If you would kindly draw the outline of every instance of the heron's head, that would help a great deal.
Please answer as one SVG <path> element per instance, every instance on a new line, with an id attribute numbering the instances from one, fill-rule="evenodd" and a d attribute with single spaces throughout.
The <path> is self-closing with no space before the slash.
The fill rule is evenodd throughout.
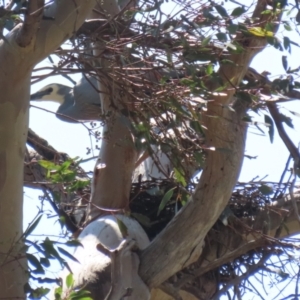
<path id="1" fill-rule="evenodd" d="M 60 84 L 58 84 L 54 83 L 56 84 L 51 84 L 44 87 L 37 92 L 33 94 L 31 94 L 30 99 L 32 101 L 53 101 L 62 104 L 64 103 L 66 98 L 70 93 L 72 89 L 73 88 Z"/>

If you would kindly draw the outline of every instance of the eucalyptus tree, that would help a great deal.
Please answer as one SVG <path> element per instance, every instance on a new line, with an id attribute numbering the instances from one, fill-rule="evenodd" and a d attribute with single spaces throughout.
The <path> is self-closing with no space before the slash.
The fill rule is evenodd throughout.
<path id="1" fill-rule="evenodd" d="M 271 81 L 265 73 L 260 74 L 250 67 L 252 59 L 269 44 L 278 49 L 291 50 L 297 43 L 284 36 L 283 43 L 276 35 L 280 25 L 291 31 L 292 21 L 282 17 L 289 8 L 297 10 L 284 1 L 258 1 L 248 5 L 235 2 L 232 9 L 210 1 L 174 1 L 174 15 L 164 13 L 163 1 L 127 1 L 119 3 L 112 0 L 96 1 L 30 1 L 12 1 L 0 10 L 3 27 L 11 31 L 3 33 L 0 48 L 0 88 L 2 96 L 0 102 L 0 202 L 0 259 L 0 290 L 2 299 L 23 299 L 27 293 L 36 298 L 46 293 L 45 289 L 32 289 L 28 283 L 28 277 L 37 279 L 27 265 L 26 259 L 40 271 L 53 256 L 64 263 L 49 238 L 35 246 L 42 256 L 38 259 L 24 252 L 27 237 L 39 222 L 35 222 L 23 235 L 22 228 L 22 199 L 23 175 L 28 186 L 41 188 L 65 224 L 81 242 L 73 256 L 59 248 L 61 253 L 81 262 L 68 265 L 63 274 L 63 287 L 56 289 L 56 299 L 68 299 L 86 297 L 85 289 L 89 290 L 94 299 L 120 299 L 126 296 L 133 299 L 164 299 L 166 293 L 176 299 L 215 299 L 232 287 L 236 297 L 241 297 L 244 281 L 260 270 L 270 271 L 267 266 L 271 255 L 295 245 L 280 240 L 298 232 L 298 194 L 294 192 L 299 159 L 299 152 L 284 130 L 282 123 L 291 121 L 278 110 L 277 102 L 300 98 L 297 89 L 300 85 L 292 76 L 299 71 L 289 69 L 284 56 L 282 61 L 287 73 L 284 78 Z M 54 52 L 60 57 L 60 66 L 53 69 L 53 73 L 72 71 L 79 71 L 96 79 L 103 125 L 102 142 L 91 183 L 77 163 L 65 154 L 58 153 L 28 128 L 28 115 L 31 75 L 35 65 Z M 250 110 L 266 112 L 265 120 L 272 140 L 276 127 L 294 161 L 292 182 L 284 184 L 253 183 L 240 187 L 237 182 L 243 162 L 247 129 L 251 121 Z M 27 133 L 29 143 L 39 154 L 24 151 Z M 64 49 L 62 44 L 69 39 L 73 47 Z M 248 270 L 241 275 L 238 268 L 242 265 Z M 195 172 L 200 170 L 199 181 L 194 179 Z M 157 203 L 153 217 L 151 202 Z M 79 210 L 81 219 L 73 222 Z M 159 223 L 165 223 L 160 229 L 154 226 Z M 80 196 L 75 205 L 74 196 Z"/>

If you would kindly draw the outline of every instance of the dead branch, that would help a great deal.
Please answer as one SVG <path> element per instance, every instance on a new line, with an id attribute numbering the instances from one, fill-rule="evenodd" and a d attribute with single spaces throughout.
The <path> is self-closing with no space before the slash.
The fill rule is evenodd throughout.
<path id="1" fill-rule="evenodd" d="M 27 143 L 30 146 L 40 155 L 45 159 L 50 161 L 62 159 L 66 160 L 67 158 L 67 154 L 58 152 L 58 151 L 53 148 L 47 141 L 36 134 L 33 130 L 29 128 L 28 130 Z"/>

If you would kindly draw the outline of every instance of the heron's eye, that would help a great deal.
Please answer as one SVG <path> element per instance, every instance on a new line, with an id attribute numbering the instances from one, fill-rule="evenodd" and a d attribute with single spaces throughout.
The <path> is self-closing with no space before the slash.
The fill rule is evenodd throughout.
<path id="1" fill-rule="evenodd" d="M 53 88 L 51 87 L 47 89 L 46 92 L 47 94 L 51 94 L 53 92 Z"/>

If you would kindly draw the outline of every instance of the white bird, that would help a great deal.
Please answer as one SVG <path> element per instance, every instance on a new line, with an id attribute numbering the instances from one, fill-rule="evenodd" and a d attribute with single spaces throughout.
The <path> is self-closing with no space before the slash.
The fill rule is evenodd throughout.
<path id="1" fill-rule="evenodd" d="M 101 104 L 99 94 L 96 89 L 97 87 L 97 80 L 93 77 L 84 77 L 84 75 L 78 83 L 73 88 L 68 86 L 56 83 L 45 86 L 37 92 L 31 95 L 30 100 L 33 101 L 51 101 L 61 104 L 56 112 L 56 116 L 60 119 L 67 122 L 87 121 L 100 120 L 102 115 Z"/>

